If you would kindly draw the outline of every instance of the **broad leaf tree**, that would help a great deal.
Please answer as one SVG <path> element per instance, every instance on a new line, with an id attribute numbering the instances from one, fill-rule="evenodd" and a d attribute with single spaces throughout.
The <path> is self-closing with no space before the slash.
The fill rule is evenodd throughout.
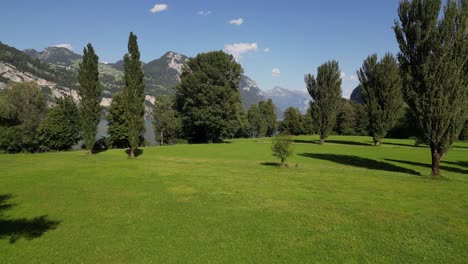
<path id="1" fill-rule="evenodd" d="M 260 101 L 259 104 L 259 109 L 261 113 L 262 117 L 266 124 L 266 131 L 265 136 L 269 137 L 273 136 L 276 132 L 278 127 L 276 108 L 271 98 L 266 101 Z"/>
<path id="2" fill-rule="evenodd" d="M 405 101 L 413 112 L 422 133 L 422 140 L 429 144 L 432 158 L 432 175 L 436 176 L 440 174 L 439 164 L 442 157 L 450 148 L 458 136 L 466 119 L 468 103 L 468 74 L 467 70 L 468 42 L 467 30 L 468 10 L 468 1 L 462 1 L 448 0 L 441 15 L 441 0 L 402 0 L 398 8 L 399 21 L 395 21 L 394 29 L 400 50 L 398 55 L 403 79 L 403 88 Z"/>
<path id="3" fill-rule="evenodd" d="M 130 152 L 129 154 L 131 158 L 135 158 L 135 153 L 140 143 L 140 135 L 142 130 L 144 130 L 144 123 L 145 107 L 144 102 L 145 98 L 144 89 L 144 74 L 142 68 L 142 64 L 140 60 L 140 54 L 137 42 L 137 36 L 131 32 L 129 37 L 128 46 L 128 52 L 124 57 L 124 83 L 125 85 L 123 91 L 125 107 L 124 115 L 127 127 L 128 139 L 130 148 Z"/>
<path id="4" fill-rule="evenodd" d="M 242 120 L 241 109 L 241 99 L 238 89 L 243 71 L 240 64 L 236 62 L 232 55 L 228 55 L 222 51 L 213 51 L 215 52 L 202 53 L 189 60 L 183 70 L 181 77 L 181 83 L 176 90 L 176 109 L 180 112 L 184 134 L 190 142 L 203 143 L 220 141 L 237 133 Z"/>
<path id="5" fill-rule="evenodd" d="M 181 122 L 177 112 L 173 107 L 173 98 L 166 96 L 156 96 L 155 106 L 153 112 L 153 122 L 155 134 L 156 138 L 160 141 L 160 145 L 169 144 L 174 143 L 176 139 L 180 136 L 181 128 Z"/>
<path id="6" fill-rule="evenodd" d="M 397 61 L 391 54 L 387 53 L 379 62 L 376 54 L 369 56 L 364 62 L 362 66 L 357 72 L 360 83 L 360 91 L 364 102 L 364 106 L 367 111 L 369 120 L 369 131 L 373 139 L 375 145 L 380 145 L 382 138 L 384 138 L 389 130 L 393 127 L 400 116 L 403 104 L 402 91 L 402 84 Z"/>
<path id="7" fill-rule="evenodd" d="M 47 112 L 47 108 L 46 99 L 40 87 L 34 82 L 24 82 L 22 83 L 10 83 L 4 91 L 0 91 L 0 149 L 9 152 L 35 152 L 39 150 L 39 145 L 38 129 Z"/>
<path id="8" fill-rule="evenodd" d="M 81 98 L 80 108 L 81 124 L 82 138 L 86 147 L 88 154 L 92 153 L 94 144 L 96 140 L 97 129 L 101 115 L 102 109 L 100 105 L 102 98 L 102 87 L 99 78 L 98 63 L 99 59 L 94 50 L 93 45 L 89 44 L 83 49 L 83 61 L 79 64 L 78 75 L 78 79 L 80 86 L 78 92 Z"/>
<path id="9" fill-rule="evenodd" d="M 280 125 L 280 129 L 279 129 L 282 134 L 293 135 L 300 135 L 304 133 L 303 118 L 301 113 L 298 108 L 292 107 L 288 107 L 284 112 L 284 118 Z"/>
<path id="10" fill-rule="evenodd" d="M 80 122 L 79 111 L 76 104 L 71 96 L 64 96 L 66 97 L 56 99 L 56 105 L 49 110 L 46 117 L 39 127 L 39 135 L 41 144 L 45 149 L 56 150 L 69 150 L 80 141 L 80 130 L 81 126 Z"/>
<path id="11" fill-rule="evenodd" d="M 341 97 L 342 93 L 341 86 L 342 81 L 340 76 L 341 72 L 337 61 L 333 60 L 325 63 L 318 67 L 317 73 L 317 77 L 311 74 L 307 74 L 305 77 L 305 82 L 309 93 L 314 101 L 311 104 L 311 110 L 314 122 L 320 135 L 320 142 L 322 145 L 331 132 L 335 124 L 338 111 L 341 101 Z"/>

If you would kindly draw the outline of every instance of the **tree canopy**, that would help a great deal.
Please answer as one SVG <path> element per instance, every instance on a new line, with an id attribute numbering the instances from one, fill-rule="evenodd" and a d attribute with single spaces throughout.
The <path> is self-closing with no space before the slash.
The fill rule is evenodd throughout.
<path id="1" fill-rule="evenodd" d="M 181 116 L 183 131 L 189 141 L 198 143 L 219 141 L 236 133 L 242 121 L 241 109 L 242 110 L 240 95 L 238 88 L 243 71 L 241 65 L 234 60 L 233 56 L 220 51 L 213 51 L 215 52 L 202 53 L 189 60 L 183 70 L 181 77 L 181 83 L 176 89 L 176 109 L 180 112 Z"/>
<path id="2" fill-rule="evenodd" d="M 404 98 L 414 115 L 422 134 L 422 140 L 428 143 L 431 149 L 432 163 L 432 175 L 440 175 L 439 166 L 441 157 L 448 151 L 459 134 L 466 119 L 468 110 L 468 68 L 467 64 L 468 48 L 467 26 L 468 16 L 468 1 L 462 1 L 448 0 L 441 16 L 440 14 L 441 0 L 402 0 L 398 8 L 399 21 L 395 21 L 394 31 L 401 51 L 398 55 L 403 81 Z"/>

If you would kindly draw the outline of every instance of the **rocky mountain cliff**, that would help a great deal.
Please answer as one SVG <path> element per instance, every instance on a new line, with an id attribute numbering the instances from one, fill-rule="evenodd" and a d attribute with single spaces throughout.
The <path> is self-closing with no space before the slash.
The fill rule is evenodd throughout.
<path id="1" fill-rule="evenodd" d="M 40 51 L 29 49 L 21 51 L 7 45 L 0 43 L 0 84 L 0 89 L 8 81 L 36 81 L 43 87 L 50 90 L 51 97 L 67 93 L 76 95 L 76 90 L 78 87 L 77 79 L 78 65 L 83 57 L 65 48 L 57 47 L 50 47 Z M 143 70 L 145 74 L 145 83 L 146 103 L 149 108 L 154 104 L 156 95 L 170 95 L 175 93 L 174 87 L 180 83 L 180 76 L 183 66 L 189 58 L 184 55 L 169 51 L 159 58 L 143 64 Z M 101 81 L 104 89 L 104 98 L 102 102 L 102 106 L 110 106 L 112 95 L 120 90 L 123 85 L 122 79 L 123 73 L 123 61 L 119 61 L 115 63 L 100 63 L 99 68 Z M 244 107 L 247 107 L 264 99 L 260 90 L 252 79 L 243 75 L 239 89 L 241 94 Z"/>

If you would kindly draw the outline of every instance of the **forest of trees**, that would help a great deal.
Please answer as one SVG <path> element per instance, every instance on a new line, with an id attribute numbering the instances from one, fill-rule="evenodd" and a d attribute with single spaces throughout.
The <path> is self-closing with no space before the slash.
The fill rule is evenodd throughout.
<path id="1" fill-rule="evenodd" d="M 279 133 L 291 135 L 318 134 L 322 145 L 330 134 L 371 136 L 376 145 L 380 145 L 384 137 L 415 138 L 420 143 L 427 144 L 431 151 L 433 175 L 438 175 L 440 158 L 452 147 L 454 140 L 468 140 L 468 39 L 467 35 L 468 7 L 467 2 L 448 1 L 440 16 L 442 5 L 440 1 L 411 1 L 404 0 L 400 4 L 394 30 L 400 51 L 395 58 L 392 54 L 387 54 L 379 60 L 376 54 L 367 57 L 357 72 L 363 104 L 342 98 L 342 93 L 339 63 L 333 59 L 319 66 L 316 75 L 305 74 L 305 85 L 311 97 L 310 107 L 305 114 L 291 107 L 284 110 L 284 119 L 278 122 L 276 107 L 271 99 L 252 105 L 247 110 L 243 109 L 238 88 L 243 72 L 242 66 L 232 56 L 222 51 L 202 53 L 190 59 L 184 68 L 174 96 L 158 96 L 151 115 L 157 140 L 161 145 L 179 142 L 202 143 L 221 142 L 227 139 L 239 137 L 270 137 Z M 90 43 L 85 48 L 78 75 L 80 103 L 68 97 L 58 99 L 48 107 L 45 95 L 36 83 L 9 83 L 4 91 L 0 91 L 0 150 L 7 152 L 35 152 L 53 150 L 69 150 L 81 140 L 88 153 L 92 154 L 96 144 L 97 124 L 105 113 L 101 107 L 102 90 L 98 69 L 98 57 Z M 108 137 L 105 141 L 108 147 L 129 148 L 129 157 L 135 157 L 137 149 L 145 143 L 143 138 L 146 109 L 142 66 L 136 35 L 130 33 L 128 44 L 128 53 L 124 55 L 124 86 L 121 92 L 114 94 L 112 104 L 106 109 L 108 124 Z"/>

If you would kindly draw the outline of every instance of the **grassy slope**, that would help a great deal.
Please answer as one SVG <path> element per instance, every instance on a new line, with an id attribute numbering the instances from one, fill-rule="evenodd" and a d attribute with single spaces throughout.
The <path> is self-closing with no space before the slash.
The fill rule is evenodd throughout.
<path id="1" fill-rule="evenodd" d="M 386 140 L 389 144 L 379 147 L 365 146 L 371 138 L 357 137 L 332 137 L 333 142 L 323 146 L 310 143 L 315 137 L 298 137 L 290 168 L 279 168 L 262 163 L 275 161 L 271 155 L 269 140 L 237 140 L 230 144 L 206 145 L 184 145 L 144 149 L 144 154 L 135 160 L 128 160 L 122 150 L 114 150 L 87 157 L 82 152 L 52 153 L 33 155 L 0 155 L 0 195 L 13 194 L 12 198 L 0 205 L 0 263 L 75 263 L 226 262 L 373 262 L 413 263 L 417 262 L 462 263 L 468 259 L 468 143 L 460 144 L 445 156 L 442 170 L 446 180 L 431 180 L 414 174 L 429 175 L 429 150 L 410 146 L 412 141 Z M 29 219 L 44 215 L 60 224 L 37 238 L 29 240 L 17 234 L 15 243 L 8 242 L 17 225 L 1 226 L 3 221 L 15 222 L 22 218 Z M 7 209 L 8 202 L 16 204 Z"/>

